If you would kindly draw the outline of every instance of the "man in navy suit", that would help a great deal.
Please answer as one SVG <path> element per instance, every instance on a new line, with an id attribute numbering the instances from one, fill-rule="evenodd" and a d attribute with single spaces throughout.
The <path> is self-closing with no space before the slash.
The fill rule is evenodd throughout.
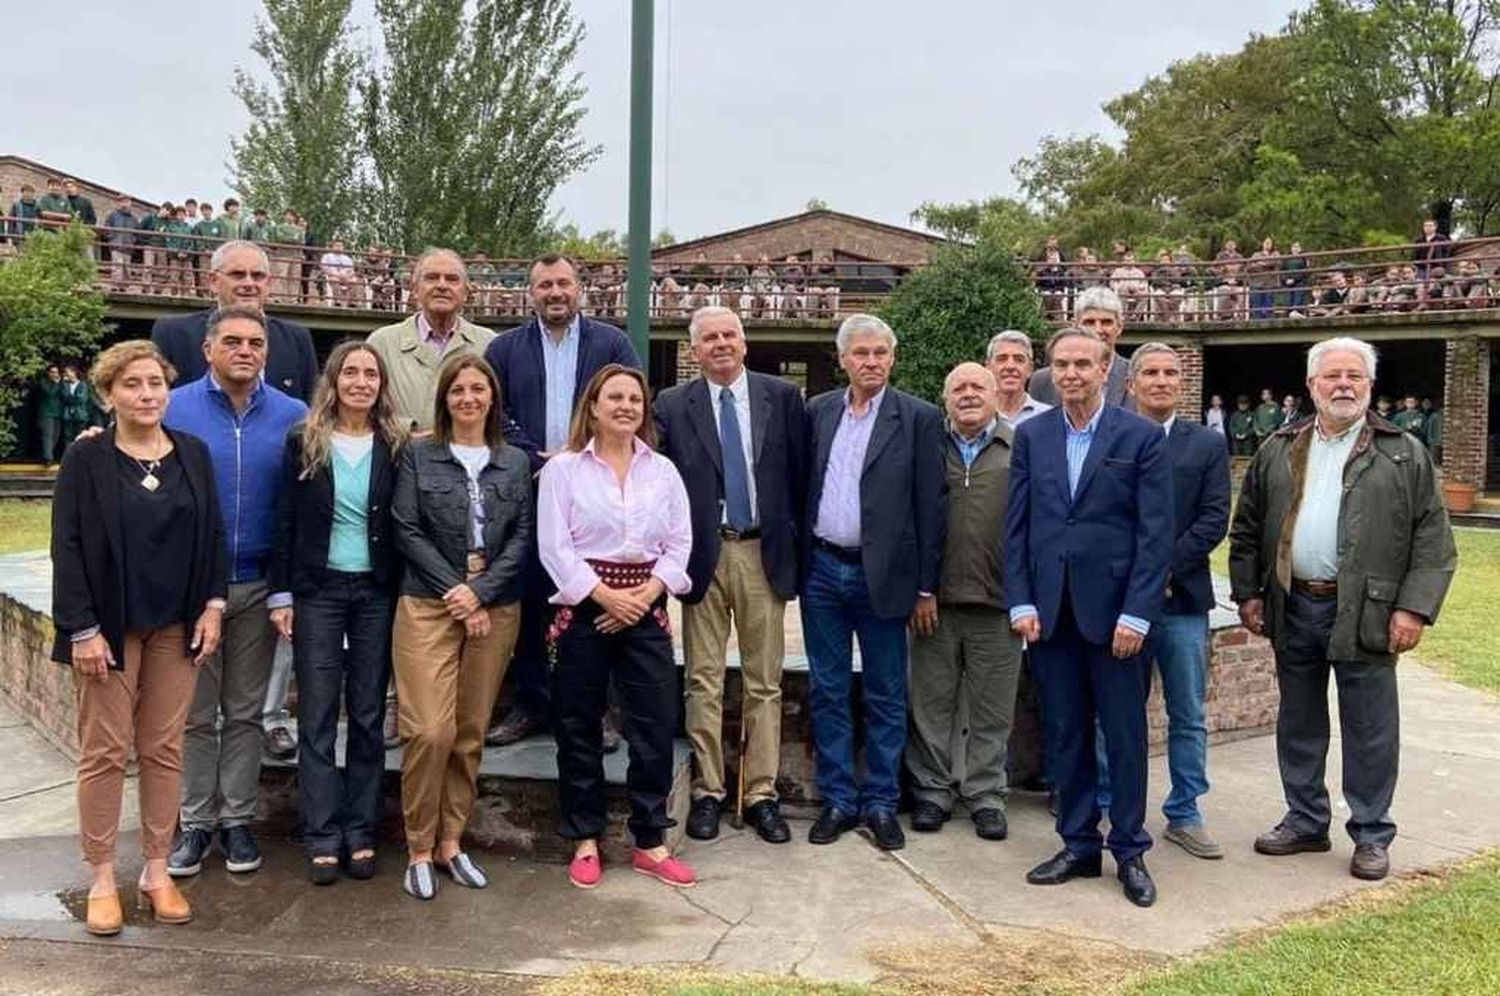
<path id="1" fill-rule="evenodd" d="M 217 301 L 216 307 L 185 316 L 157 318 L 149 336 L 176 369 L 178 387 L 201 378 L 208 370 L 203 348 L 209 317 L 215 310 L 234 306 L 251 307 L 263 315 L 270 284 L 270 263 L 263 249 L 251 242 L 236 240 L 219 245 L 211 258 L 208 284 Z M 305 326 L 272 317 L 265 318 L 268 346 L 264 375 L 266 383 L 304 403 L 309 402 L 318 377 L 319 366 L 310 331 Z"/>
<path id="2" fill-rule="evenodd" d="M 1102 873 L 1094 739 L 1096 720 L 1104 735 L 1113 783 L 1109 843 L 1127 899 L 1144 907 L 1155 902 L 1156 889 L 1142 858 L 1152 841 L 1144 826 L 1147 767 L 1146 699 L 1151 675 L 1145 638 L 1162 613 L 1172 546 L 1171 476 L 1162 433 L 1157 425 L 1104 400 L 1110 361 L 1109 344 L 1091 331 L 1069 327 L 1054 335 L 1048 346 L 1049 365 L 1061 404 L 1018 427 L 1012 459 L 1005 547 L 1005 583 L 1013 629 L 1032 645 L 1033 671 L 1041 691 L 1046 742 L 1059 797 L 1057 828 L 1065 849 L 1027 874 L 1031 884 L 1048 885 Z"/>
<path id="3" fill-rule="evenodd" d="M 493 339 L 484 356 L 497 375 L 506 417 L 506 440 L 527 453 L 534 473 L 539 472 L 546 459 L 565 447 L 576 398 L 598 370 L 612 362 L 639 369 L 641 365 L 627 337 L 617 327 L 579 315 L 580 286 L 575 264 L 565 256 L 547 253 L 533 262 L 529 272 L 529 293 L 535 315 L 528 322 Z M 487 743 L 499 745 L 515 742 L 546 727 L 550 704 L 543 638 L 547 599 L 554 590 L 537 556 L 533 556 L 523 603 L 521 628 L 511 667 L 516 693 L 514 707 L 487 733 Z M 618 735 L 606 727 L 606 750 L 618 748 Z"/>
<path id="4" fill-rule="evenodd" d="M 737 636 L 742 686 L 743 804 L 746 821 L 770 844 L 790 841 L 790 831 L 779 810 L 775 784 L 779 763 L 785 606 L 797 590 L 799 533 L 806 486 L 805 411 L 800 391 L 789 382 L 745 368 L 746 344 L 741 321 L 732 309 L 712 306 L 697 309 L 688 325 L 693 354 L 703 372 L 701 377 L 661 392 L 654 405 L 660 448 L 676 465 L 688 492 L 693 536 L 687 570 L 693 587 L 682 597 L 686 683 L 686 727 L 697 765 L 686 832 L 696 839 L 716 838 L 725 797 L 722 715 L 727 643 L 732 622 Z"/>
<path id="5" fill-rule="evenodd" d="M 947 516 L 943 418 L 937 407 L 888 386 L 897 340 L 887 324 L 871 315 L 851 315 L 837 333 L 838 360 L 850 379 L 848 389 L 826 392 L 808 403 L 808 424 L 811 465 L 804 538 L 806 572 L 801 593 L 803 628 L 811 680 L 810 704 L 816 753 L 816 782 L 824 806 L 808 837 L 813 844 L 831 844 L 863 819 L 877 845 L 889 851 L 904 846 L 904 833 L 895 815 L 907 728 L 907 624 L 923 634 L 934 631 Z M 852 640 L 859 638 L 865 729 L 865 777 L 863 786 L 855 786 L 853 721 L 851 716 Z"/>
<path id="6" fill-rule="evenodd" d="M 1221 436 L 1198 423 L 1176 417 L 1182 390 L 1182 370 L 1176 351 L 1163 343 L 1148 343 L 1135 350 L 1130 361 L 1130 390 L 1140 413 L 1162 428 L 1172 470 L 1175 533 L 1164 614 L 1155 626 L 1151 643 L 1162 682 L 1168 721 L 1168 759 L 1171 787 L 1162 809 L 1168 824 L 1163 836 L 1198 858 L 1220 859 L 1224 851 L 1207 831 L 1197 801 L 1209 788 L 1206 771 L 1207 737 L 1204 714 L 1209 648 L 1209 614 L 1215 603 L 1209 564 L 1210 553 L 1227 534 L 1230 509 L 1230 480 L 1227 451 Z"/>

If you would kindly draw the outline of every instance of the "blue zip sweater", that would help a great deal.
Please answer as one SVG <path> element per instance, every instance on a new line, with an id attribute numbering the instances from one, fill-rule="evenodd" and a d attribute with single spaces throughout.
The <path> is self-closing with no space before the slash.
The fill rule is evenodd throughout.
<path id="1" fill-rule="evenodd" d="M 275 519 L 281 481 L 281 469 L 288 431 L 307 416 L 306 404 L 260 382 L 243 413 L 236 413 L 230 400 L 211 374 L 172 390 L 164 422 L 170 428 L 190 433 L 202 439 L 209 449 L 217 485 L 231 567 L 230 582 L 254 581 L 265 577 L 275 533 Z"/>

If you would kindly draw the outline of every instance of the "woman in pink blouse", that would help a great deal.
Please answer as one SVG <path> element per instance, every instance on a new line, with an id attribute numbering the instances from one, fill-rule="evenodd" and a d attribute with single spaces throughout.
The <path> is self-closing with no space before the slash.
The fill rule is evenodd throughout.
<path id="1" fill-rule="evenodd" d="M 629 746 L 628 787 L 635 870 L 678 888 L 695 885 L 694 870 L 671 855 L 664 842 L 664 831 L 675 824 L 666 808 L 672 773 L 672 740 L 679 703 L 665 595 L 685 593 L 690 587 L 686 566 L 692 543 L 688 499 L 675 465 L 656 451 L 647 383 L 641 371 L 610 363 L 591 379 L 576 406 L 566 451 L 550 459 L 541 472 L 537 523 L 541 560 L 559 590 L 550 601 L 557 607 L 547 634 L 560 787 L 560 835 L 577 843 L 568 876 L 578 888 L 596 887 L 602 875 L 597 841 L 607 825 L 601 734 L 607 687 L 612 674 L 626 715 L 623 735 Z"/>

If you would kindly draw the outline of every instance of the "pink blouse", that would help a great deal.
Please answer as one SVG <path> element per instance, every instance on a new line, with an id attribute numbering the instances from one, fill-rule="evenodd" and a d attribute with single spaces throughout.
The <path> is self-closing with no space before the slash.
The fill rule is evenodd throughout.
<path id="1" fill-rule="evenodd" d="M 549 601 L 562 605 L 576 605 L 587 599 L 600 580 L 587 559 L 632 563 L 656 560 L 653 573 L 671 594 L 682 594 L 692 587 L 686 569 L 692 543 L 688 496 L 674 463 L 635 438 L 634 454 L 622 489 L 613 469 L 595 453 L 593 439 L 582 452 L 565 452 L 549 459 L 541 472 L 537 516 L 537 530 L 541 561 L 559 590 Z"/>

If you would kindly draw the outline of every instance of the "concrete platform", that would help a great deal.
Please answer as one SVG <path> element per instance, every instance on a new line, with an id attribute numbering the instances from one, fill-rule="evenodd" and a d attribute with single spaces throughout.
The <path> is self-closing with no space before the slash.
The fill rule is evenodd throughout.
<path id="1" fill-rule="evenodd" d="M 1160 956 L 1185 955 L 1293 913 L 1372 887 L 1346 874 L 1351 845 L 1336 826 L 1333 853 L 1274 859 L 1253 855 L 1249 842 L 1282 814 L 1272 740 L 1265 737 L 1212 746 L 1206 815 L 1229 853 L 1222 862 L 1202 862 L 1161 844 L 1146 858 L 1160 886 L 1161 901 L 1148 911 L 1125 902 L 1106 862 L 1106 877 L 1053 888 L 1027 887 L 1024 872 L 1059 846 L 1040 797 L 1017 793 L 1010 802 L 1010 841 L 980 842 L 960 815 L 937 835 L 910 834 L 906 850 L 885 855 L 856 833 L 827 848 L 805 843 L 806 821 L 795 821 L 793 843 L 776 848 L 728 827 L 716 842 L 685 841 L 679 851 L 701 874 L 698 888 L 679 893 L 610 863 L 602 887 L 590 893 L 570 888 L 558 865 L 489 856 L 490 889 L 474 893 L 445 882 L 433 904 L 418 903 L 399 892 L 400 851 L 386 846 L 378 878 L 319 889 L 306 884 L 301 853 L 284 839 L 266 839 L 266 867 L 250 877 L 230 877 L 216 858 L 186 889 L 199 918 L 184 928 L 130 922 L 118 940 L 91 941 L 78 924 L 86 874 L 77 854 L 70 765 L 7 711 L 0 709 L 0 755 L 8 759 L 0 790 L 0 947 L 19 939 L 33 952 L 42 941 L 87 948 L 82 962 L 124 946 L 166 965 L 192 954 L 202 961 L 240 965 L 262 958 L 372 972 L 453 970 L 509 979 L 566 973 L 588 965 L 692 967 L 862 981 L 885 973 L 881 949 L 894 944 L 965 948 L 1006 932 L 1057 932 Z M 1500 795 L 1493 790 L 1500 765 L 1500 700 L 1447 682 L 1418 664 L 1401 664 L 1404 747 L 1395 813 L 1401 832 L 1391 852 L 1396 874 L 1449 863 L 1500 845 Z M 1152 832 L 1166 785 L 1164 758 L 1152 758 Z M 1336 738 L 1329 760 L 1330 784 L 1337 800 L 1339 745 Z M 139 862 L 122 856 L 122 882 L 134 875 Z M 121 855 L 131 855 L 137 837 L 122 837 Z"/>

